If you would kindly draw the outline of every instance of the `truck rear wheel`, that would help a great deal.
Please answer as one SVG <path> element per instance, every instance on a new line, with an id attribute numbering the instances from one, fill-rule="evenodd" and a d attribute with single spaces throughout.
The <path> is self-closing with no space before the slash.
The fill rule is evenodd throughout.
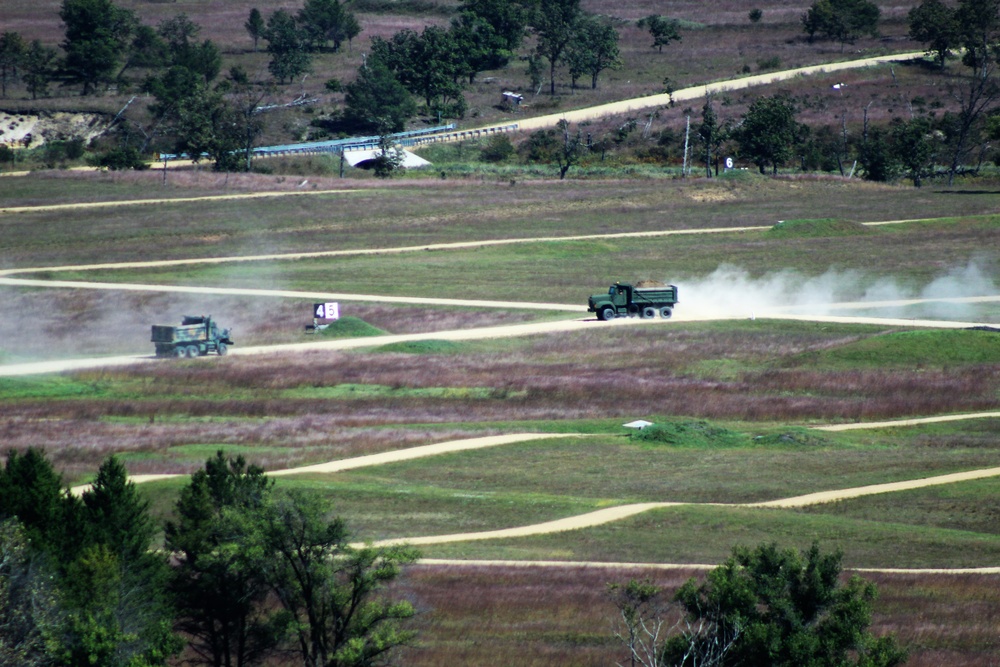
<path id="1" fill-rule="evenodd" d="M 599 315 L 600 319 L 607 321 L 614 319 L 616 315 L 615 309 L 609 306 L 603 308 L 599 311 Z"/>
<path id="2" fill-rule="evenodd" d="M 656 310 L 652 307 L 648 307 L 643 308 L 641 312 L 641 317 L 644 319 L 650 319 L 654 318 L 656 314 Z"/>
<path id="3" fill-rule="evenodd" d="M 200 356 L 200 352 L 198 347 L 194 345 L 190 345 L 187 349 L 187 356 L 191 358 L 196 358 Z"/>
<path id="4" fill-rule="evenodd" d="M 669 307 L 664 307 L 660 309 L 660 314 L 661 318 L 665 319 L 669 319 L 672 315 L 672 309 Z"/>
<path id="5" fill-rule="evenodd" d="M 187 356 L 187 350 L 185 346 L 179 346 L 173 349 L 173 356 L 179 358 L 183 358 Z"/>

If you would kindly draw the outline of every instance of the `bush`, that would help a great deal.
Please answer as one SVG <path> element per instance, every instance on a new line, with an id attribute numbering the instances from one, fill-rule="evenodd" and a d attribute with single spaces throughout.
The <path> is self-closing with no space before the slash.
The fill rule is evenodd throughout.
<path id="1" fill-rule="evenodd" d="M 485 162 L 494 163 L 499 163 L 507 161 L 515 152 L 515 148 L 507 136 L 502 134 L 492 136 L 487 143 L 482 149 L 480 155 L 480 159 Z"/>
<path id="2" fill-rule="evenodd" d="M 129 147 L 118 147 L 97 156 L 94 162 L 96 166 L 114 171 L 131 169 L 138 170 L 144 170 L 149 168 L 149 164 L 143 159 L 141 155 L 136 149 Z"/>
<path id="3" fill-rule="evenodd" d="M 757 61 L 758 70 L 762 71 L 779 69 L 781 65 L 781 59 L 777 56 L 772 56 L 770 57 L 764 58 Z"/>

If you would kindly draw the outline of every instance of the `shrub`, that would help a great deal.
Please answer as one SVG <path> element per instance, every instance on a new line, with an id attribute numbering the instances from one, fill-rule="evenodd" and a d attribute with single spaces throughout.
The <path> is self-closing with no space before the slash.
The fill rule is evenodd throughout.
<path id="1" fill-rule="evenodd" d="M 480 155 L 481 160 L 486 162 L 495 163 L 505 162 L 514 154 L 515 150 L 513 145 L 507 136 L 502 134 L 492 136 L 487 143 L 482 149 Z"/>

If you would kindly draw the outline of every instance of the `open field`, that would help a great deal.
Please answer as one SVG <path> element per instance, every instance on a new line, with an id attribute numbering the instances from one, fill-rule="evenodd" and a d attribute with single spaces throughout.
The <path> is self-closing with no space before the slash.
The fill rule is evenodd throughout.
<path id="1" fill-rule="evenodd" d="M 4 363 L 27 359 L 148 352 L 148 325 L 190 312 L 210 312 L 235 330 L 238 347 L 302 341 L 309 299 L 115 292 L 114 282 L 245 287 L 579 304 L 614 279 L 659 278 L 681 285 L 678 321 L 501 340 L 433 341 L 362 349 L 170 362 L 0 381 L 0 438 L 9 447 L 41 446 L 70 484 L 88 481 L 104 455 L 119 453 L 133 474 L 191 473 L 219 448 L 274 471 L 476 436 L 529 431 L 589 435 L 508 445 L 336 473 L 312 473 L 278 480 L 328 497 L 361 540 L 486 531 L 539 524 L 634 502 L 684 502 L 599 526 L 545 535 L 424 546 L 422 553 L 435 558 L 702 564 L 720 561 L 734 545 L 763 542 L 843 549 L 848 567 L 957 568 L 992 566 L 1000 562 L 1000 517 L 988 509 L 998 489 L 994 479 L 868 497 L 810 508 L 762 509 L 734 505 L 995 467 L 1000 463 L 996 418 L 835 433 L 808 427 L 1000 409 L 1000 339 L 993 331 L 907 331 L 885 326 L 754 318 L 754 311 L 796 306 L 799 313 L 841 313 L 830 305 L 849 300 L 864 314 L 997 322 L 997 304 L 949 301 L 890 308 L 883 303 L 900 297 L 947 298 L 995 295 L 998 204 L 993 185 L 920 191 L 842 181 L 772 180 L 746 176 L 712 183 L 663 180 L 544 182 L 501 186 L 477 181 L 412 184 L 291 198 L 210 201 L 4 214 L 3 269 L 41 268 L 24 277 L 109 282 L 110 290 L 4 286 Z M 615 658 L 605 611 L 591 600 L 616 573 L 572 568 L 542 575 L 543 587 L 566 611 L 544 621 L 524 610 L 521 640 L 489 624 L 496 651 L 532 651 L 550 664 L 605 664 Z M 462 605 L 445 582 L 468 571 L 421 565 L 404 585 L 422 605 L 425 646 L 408 654 L 407 664 L 476 663 L 475 633 L 463 629 Z M 878 577 L 904 601 L 878 608 L 877 628 L 896 629 L 915 653 L 911 664 L 986 664 L 997 656 L 983 629 L 939 622 L 929 638 L 911 629 L 911 605 L 928 604 L 888 574 Z M 579 315 L 523 311 L 347 302 L 344 313 L 372 326 L 351 333 L 433 332 Z M 72 264 L 402 247 L 444 243 L 672 230 L 696 232 L 675 236 L 544 241 L 430 251 L 164 266 L 160 268 L 60 270 Z M 0 182 L 12 204 L 141 199 L 149 177 L 61 176 Z M 926 575 L 935 587 L 933 615 L 967 604 L 959 582 Z M 184 479 L 143 484 L 158 516 L 167 517 Z M 663 441 L 629 439 L 619 424 L 640 417 L 670 426 Z M 168 198 L 225 192 L 225 184 L 207 178 L 199 184 L 167 185 Z M 482 596 L 505 595 L 502 582 L 480 587 Z M 685 321 L 684 312 L 733 319 Z M 284 184 L 258 177 L 237 187 Z M 870 227 L 859 223 L 901 220 L 905 223 Z"/>
<path id="2" fill-rule="evenodd" d="M 190 474 L 219 450 L 276 471 L 478 437 L 526 432 L 559 436 L 342 471 L 282 476 L 275 483 L 326 497 L 359 541 L 446 535 L 531 526 L 638 503 L 681 503 L 575 531 L 421 546 L 423 557 L 469 562 L 416 564 L 398 586 L 418 608 L 419 642 L 400 656 L 405 665 L 607 665 L 625 659 L 611 633 L 606 584 L 647 575 L 671 591 L 744 543 L 842 550 L 848 568 L 979 568 L 1000 566 L 1000 479 L 992 477 L 787 509 L 740 506 L 815 493 L 1000 467 L 1000 417 L 830 432 L 816 426 L 1000 411 L 1000 305 L 967 298 L 999 295 L 1000 183 L 984 179 L 916 189 L 821 177 L 766 179 L 747 173 L 684 181 L 654 165 L 626 177 L 600 165 L 587 165 L 566 182 L 465 169 L 472 142 L 431 150 L 442 171 L 386 183 L 312 175 L 224 175 L 201 171 L 100 174 L 53 171 L 0 180 L 0 272 L 31 269 L 13 278 L 100 282 L 106 290 L 0 284 L 0 363 L 150 353 L 149 324 L 176 322 L 184 313 L 210 313 L 235 330 L 237 348 L 304 342 L 312 298 L 120 291 L 121 283 L 527 302 L 576 307 L 617 280 L 655 279 L 679 285 L 681 301 L 674 321 L 478 341 L 428 340 L 339 351 L 284 352 L 150 363 L 57 374 L 0 378 L 1 449 L 40 447 L 69 484 L 87 483 L 107 454 L 119 455 L 132 474 Z M 600 88 L 529 97 L 526 117 L 661 92 L 667 76 L 678 88 L 760 71 L 763 56 L 776 56 L 783 68 L 912 49 L 903 18 L 913 2 L 883 7 L 883 36 L 848 47 L 804 41 L 798 21 L 808 2 L 761 1 L 764 20 L 751 27 L 745 2 L 675 2 L 668 13 L 690 22 L 683 41 L 656 54 L 633 21 L 663 8 L 651 0 L 584 0 L 586 9 L 620 18 L 625 69 L 602 75 Z M 990 666 L 1000 663 L 1000 574 L 867 573 L 880 589 L 873 631 L 895 633 L 910 652 L 909 667 Z M 795 96 L 805 122 L 858 124 L 868 102 L 874 122 L 946 104 L 952 75 L 914 66 L 883 66 L 720 96 L 720 116 L 735 119 L 756 96 L 782 90 Z M 383 303 L 347 298 L 341 309 L 356 320 L 350 335 L 426 333 L 582 317 L 561 311 Z M 224 47 L 226 62 L 258 71 L 267 57 L 252 53 L 241 24 L 253 2 L 231 1 L 156 3 L 122 0 L 151 23 L 184 10 Z M 349 51 L 322 58 L 300 92 L 317 94 L 331 75 L 349 81 L 371 36 L 448 20 L 457 2 L 441 0 L 418 12 L 361 16 L 365 31 Z M 495 105 L 499 89 L 526 90 L 525 63 L 472 87 L 466 127 L 511 119 Z M 982 322 L 993 330 L 921 330 L 915 326 L 774 319 L 766 311 Z M 5 28 L 58 42 L 58 1 L 5 3 Z M 358 251 L 355 255 L 96 268 L 85 265 L 325 252 Z M 158 518 L 168 518 L 185 476 L 140 485 Z M 309 119 L 287 113 L 270 123 L 268 138 L 306 137 Z M 114 113 L 129 96 L 120 92 L 71 102 Z M 654 119 L 651 132 L 680 127 L 687 111 L 679 104 Z M 620 425 L 639 417 L 659 424 L 658 435 L 636 438 Z M 377 250 L 484 241 L 480 247 L 373 253 Z M 324 93 L 309 115 L 328 114 L 341 100 Z M 645 238 L 612 238 L 626 232 L 691 232 Z M 32 108 L 62 108 L 68 98 L 32 101 Z M 192 198 L 267 193 L 283 195 L 250 199 Z M 615 119 L 588 126 L 595 134 L 613 129 Z M 832 82 L 848 84 L 833 99 Z M 471 562 L 513 560 L 521 566 Z"/>

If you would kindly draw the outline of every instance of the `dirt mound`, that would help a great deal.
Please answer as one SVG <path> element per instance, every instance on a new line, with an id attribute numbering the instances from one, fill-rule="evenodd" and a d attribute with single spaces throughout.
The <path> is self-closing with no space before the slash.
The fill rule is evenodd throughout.
<path id="1" fill-rule="evenodd" d="M 640 280 L 634 283 L 634 287 L 639 288 L 644 288 L 667 287 L 666 283 L 657 280 L 647 279 L 643 279 L 645 280 Z"/>
<path id="2" fill-rule="evenodd" d="M 99 114 L 60 112 L 44 112 L 37 114 L 11 113 L 0 111 L 0 144 L 16 147 L 36 148 L 50 141 L 65 141 L 79 138 L 88 141 L 102 133 L 106 125 L 106 119 Z"/>

